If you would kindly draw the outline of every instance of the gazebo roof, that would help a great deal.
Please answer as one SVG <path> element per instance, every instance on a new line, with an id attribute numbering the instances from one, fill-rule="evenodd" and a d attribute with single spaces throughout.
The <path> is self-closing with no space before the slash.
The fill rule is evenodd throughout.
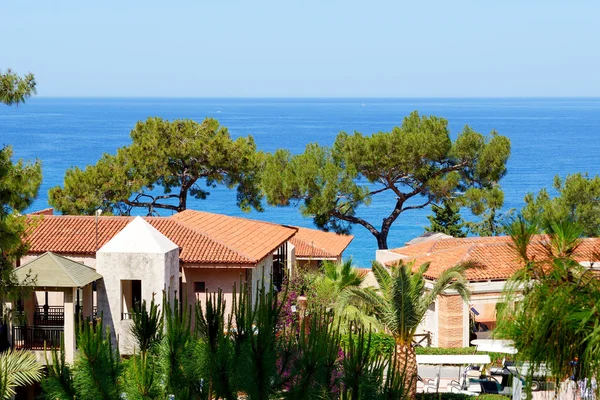
<path id="1" fill-rule="evenodd" d="M 15 269 L 15 273 L 19 282 L 23 282 L 29 277 L 36 279 L 31 286 L 40 287 L 82 287 L 103 277 L 94 270 L 94 269 L 82 264 L 50 252 L 46 252 L 35 259 Z"/>

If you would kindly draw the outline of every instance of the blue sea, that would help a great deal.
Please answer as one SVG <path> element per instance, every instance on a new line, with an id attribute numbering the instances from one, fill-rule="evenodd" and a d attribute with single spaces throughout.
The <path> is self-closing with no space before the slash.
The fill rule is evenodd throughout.
<path id="1" fill-rule="evenodd" d="M 154 115 L 168 119 L 187 118 L 200 121 L 206 117 L 214 117 L 227 127 L 233 137 L 252 135 L 260 149 L 270 151 L 283 147 L 295 153 L 301 152 L 310 141 L 330 145 L 340 131 L 370 133 L 390 130 L 413 110 L 446 118 L 454 136 L 467 124 L 479 132 L 488 133 L 494 129 L 512 140 L 512 152 L 506 177 L 501 182 L 505 195 L 505 209 L 521 209 L 525 194 L 552 185 L 554 177 L 580 172 L 600 175 L 600 99 L 593 98 L 511 99 L 303 99 L 246 99 L 54 98 L 34 97 L 27 104 L 16 107 L 0 106 L 0 145 L 12 145 L 16 156 L 27 160 L 40 159 L 43 164 L 44 179 L 39 196 L 30 210 L 46 209 L 48 188 L 61 184 L 66 170 L 73 166 L 83 167 L 96 162 L 103 153 L 114 153 L 117 148 L 130 143 L 129 132 L 137 121 Z M 244 213 L 235 206 L 235 192 L 220 188 L 212 191 L 207 200 L 190 200 L 190 208 L 312 228 L 312 221 L 301 216 L 298 208 L 267 208 L 265 212 Z M 430 209 L 406 212 L 396 221 L 389 238 L 389 247 L 396 247 L 423 232 Z M 344 255 L 353 257 L 358 266 L 368 267 L 375 254 L 376 242 L 369 232 L 357 225 L 353 232 L 355 239 Z M 377 225 L 391 210 L 390 195 L 374 200 L 371 206 L 360 209 L 358 214 Z"/>

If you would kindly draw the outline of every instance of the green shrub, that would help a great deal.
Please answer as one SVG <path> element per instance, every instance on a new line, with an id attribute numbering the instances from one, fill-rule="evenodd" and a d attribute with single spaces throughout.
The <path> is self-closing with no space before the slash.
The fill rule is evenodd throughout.
<path id="1" fill-rule="evenodd" d="M 390 335 L 383 333 L 371 332 L 371 352 L 378 355 L 389 354 L 394 350 L 395 344 L 394 338 Z M 342 347 L 347 347 L 348 343 L 349 335 L 345 334 L 341 336 L 341 341 Z"/>
<path id="2" fill-rule="evenodd" d="M 456 393 L 418 393 L 417 396 L 417 400 L 460 400 L 473 399 L 473 397 L 464 394 Z"/>
<path id="3" fill-rule="evenodd" d="M 484 352 L 477 352 L 476 347 L 472 346 L 473 347 L 457 348 L 447 348 L 425 347 L 416 347 L 415 350 L 418 355 L 459 355 L 482 354 L 488 354 L 490 357 L 492 363 L 499 363 L 507 355 L 502 353 Z"/>
<path id="4" fill-rule="evenodd" d="M 497 394 L 482 394 L 477 397 L 478 400 L 503 400 L 510 399 L 508 398 L 510 397 Z"/>

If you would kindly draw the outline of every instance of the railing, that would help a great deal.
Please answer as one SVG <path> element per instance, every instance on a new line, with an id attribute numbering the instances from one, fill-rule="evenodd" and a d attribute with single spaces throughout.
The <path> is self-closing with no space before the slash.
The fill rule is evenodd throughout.
<path id="1" fill-rule="evenodd" d="M 121 320 L 133 320 L 133 313 L 121 313 Z"/>
<path id="2" fill-rule="evenodd" d="M 60 348 L 61 341 L 61 337 L 63 333 L 63 328 L 47 327 L 35 327 L 13 326 L 12 332 L 13 344 L 13 349 L 36 350 L 44 350 L 45 345 L 47 349 L 56 348 Z"/>
<path id="3" fill-rule="evenodd" d="M 431 345 L 431 335 L 430 331 L 422 334 L 414 334 L 413 337 L 413 344 L 412 342 L 413 347 L 430 347 Z"/>
<path id="4" fill-rule="evenodd" d="M 34 312 L 34 325 L 51 326 L 64 326 L 64 307 L 37 306 Z"/>

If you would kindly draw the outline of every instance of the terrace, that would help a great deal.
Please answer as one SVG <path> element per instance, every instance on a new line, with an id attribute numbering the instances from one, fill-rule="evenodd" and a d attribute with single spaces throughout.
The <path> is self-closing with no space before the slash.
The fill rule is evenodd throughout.
<path id="1" fill-rule="evenodd" d="M 82 318 L 89 318 L 94 316 L 92 283 L 102 278 L 94 269 L 52 253 L 46 253 L 15 270 L 17 277 L 22 285 L 33 289 L 14 305 L 10 342 L 13 348 L 19 350 L 23 349 L 33 351 L 41 362 L 45 361 L 44 350 L 64 346 L 65 355 L 68 361 L 72 361 L 75 349 L 75 325 Z"/>

